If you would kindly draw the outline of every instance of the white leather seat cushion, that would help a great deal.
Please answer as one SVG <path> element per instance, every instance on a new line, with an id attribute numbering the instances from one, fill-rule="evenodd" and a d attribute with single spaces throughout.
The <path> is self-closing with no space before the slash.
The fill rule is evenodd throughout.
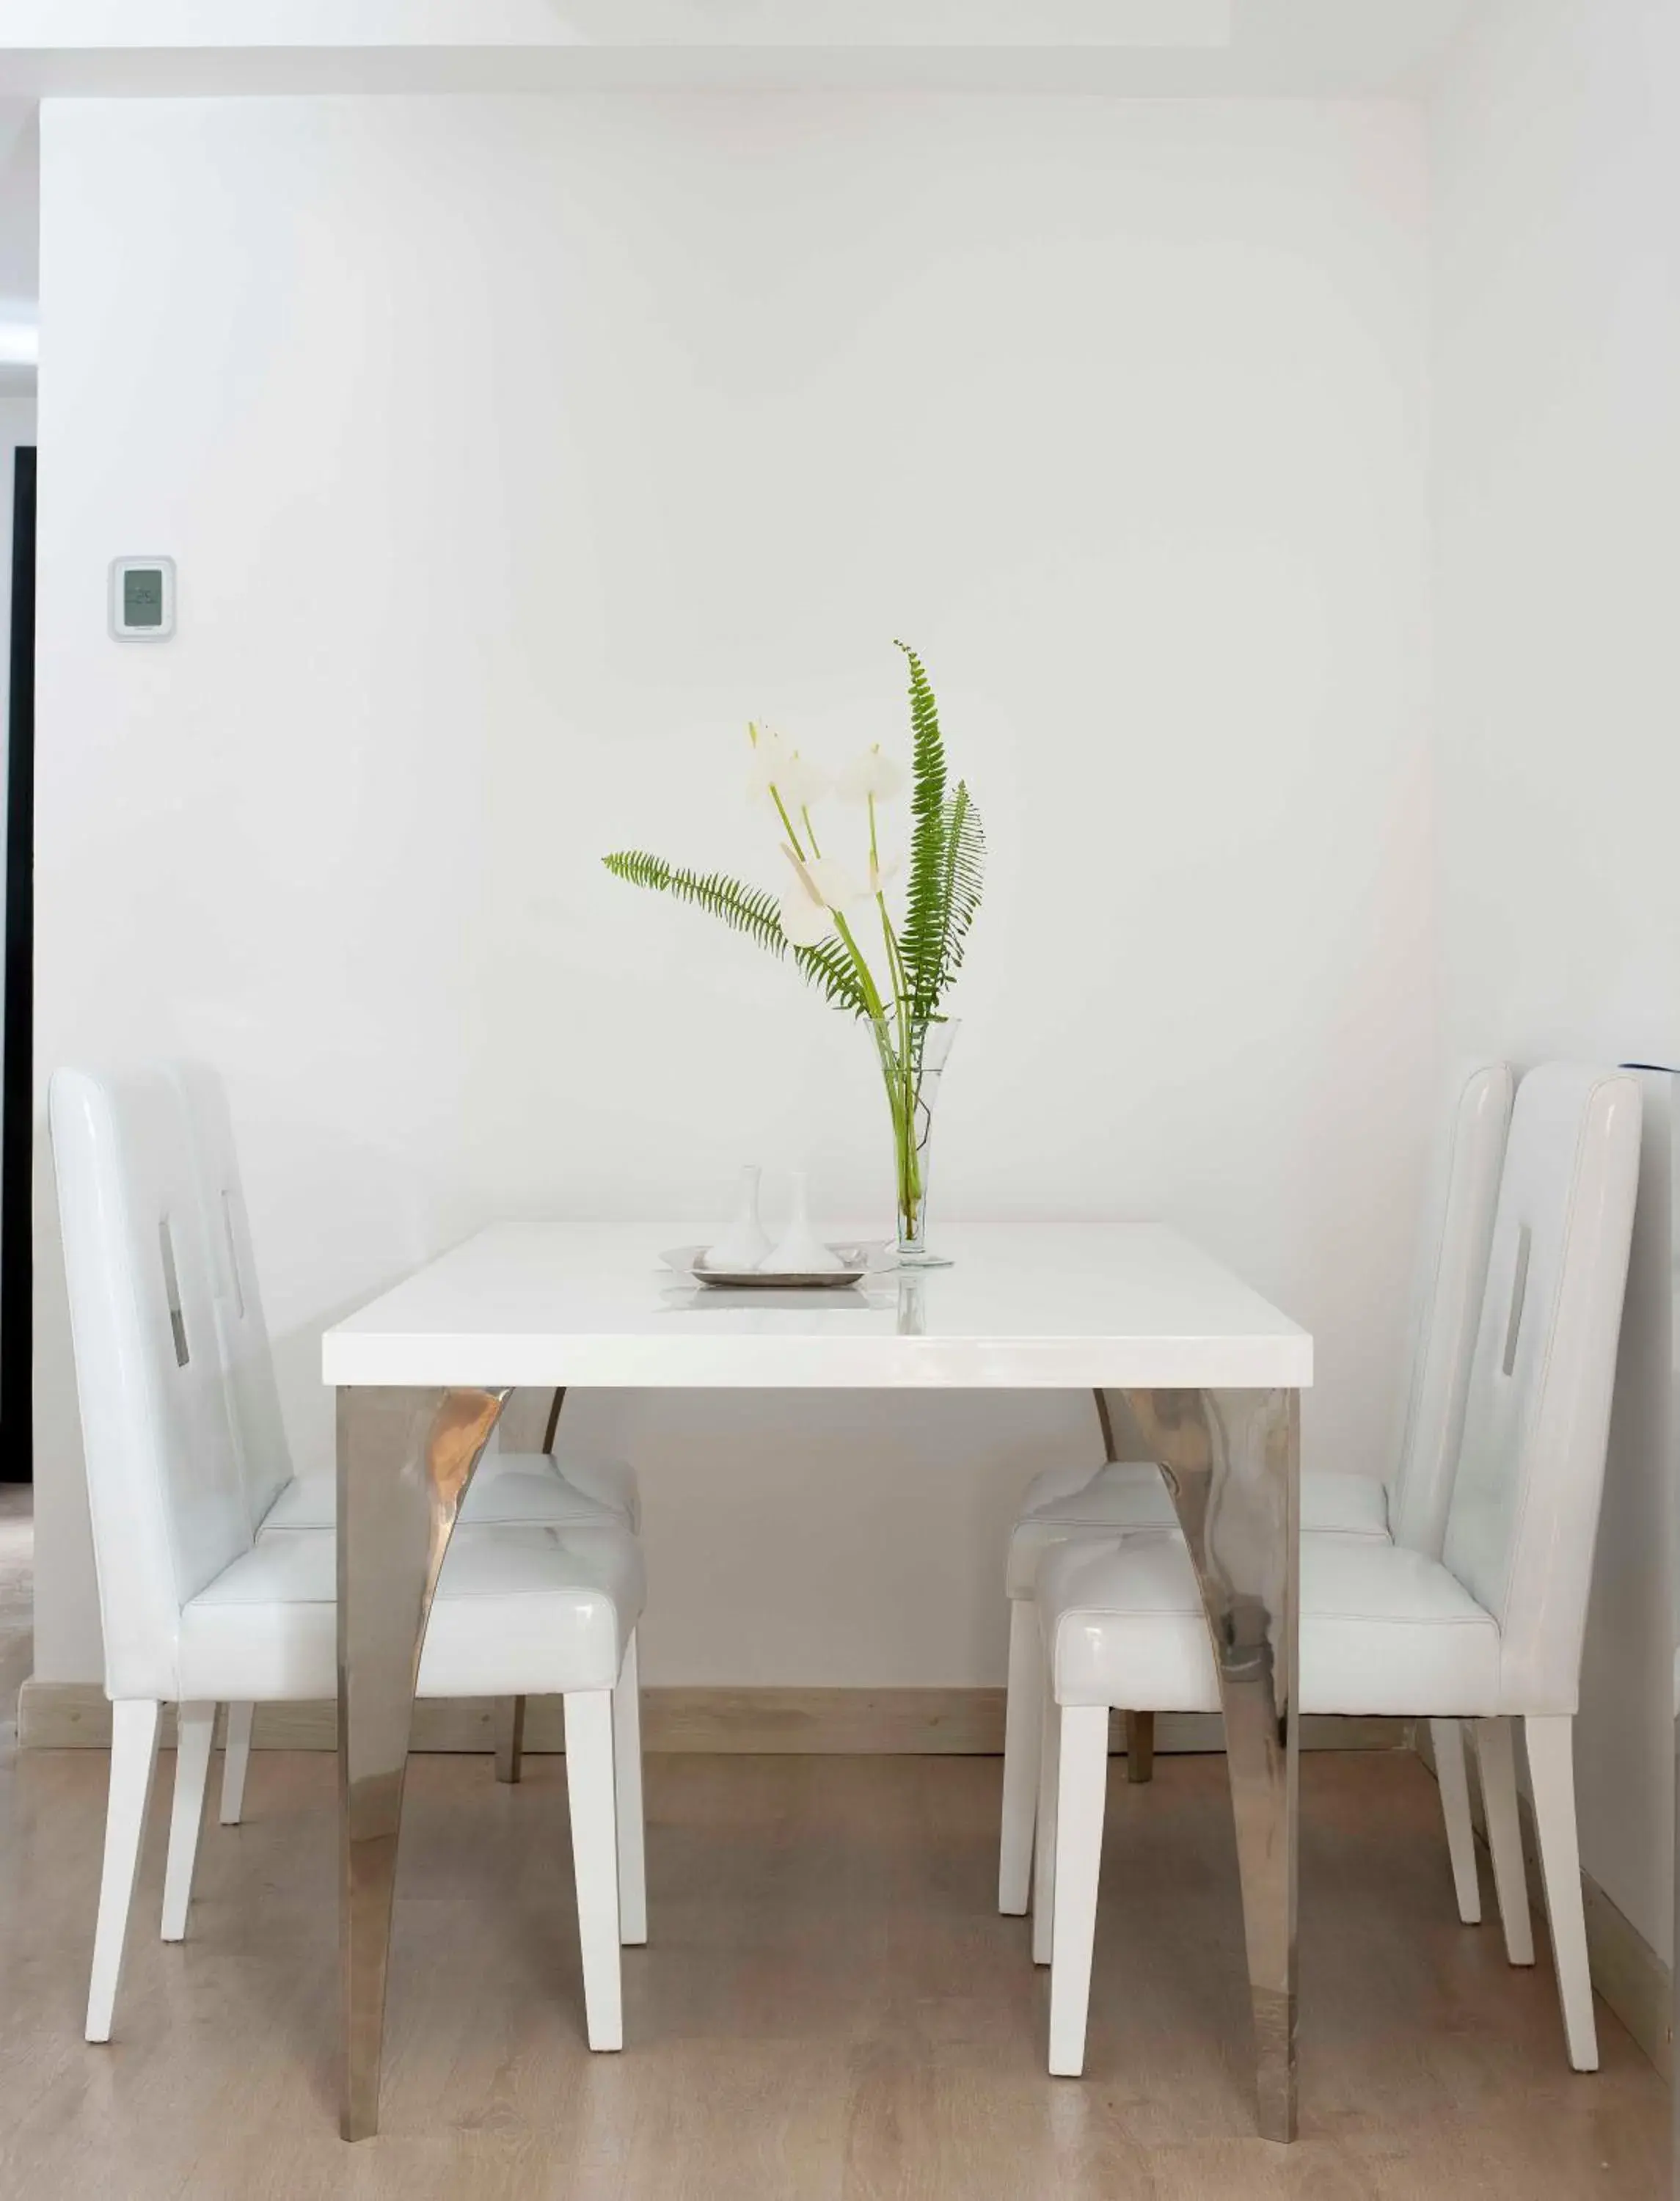
<path id="1" fill-rule="evenodd" d="M 1084 1468 L 1057 1468 L 1044 1471 L 1033 1481 L 1012 1535 L 1006 1570 L 1006 1592 L 1011 1599 L 1031 1598 L 1043 1553 L 1077 1535 L 1174 1529 L 1178 1520 L 1166 1486 L 1154 1464 L 1111 1462 L 1094 1472 Z M 1302 1533 L 1366 1536 L 1385 1541 L 1389 1538 L 1388 1494 L 1381 1482 L 1357 1474 L 1307 1470 L 1301 1477 Z"/>
<path id="2" fill-rule="evenodd" d="M 614 1523 L 557 1529 L 536 1525 L 457 1528 L 446 1556 L 424 1644 L 417 1694 L 440 1697 L 553 1693 L 612 1687 L 644 1602 L 644 1578 L 640 1548 L 626 1528 Z M 336 1537 L 331 1530 L 302 1529 L 271 1534 L 226 1569 L 181 1611 L 179 1664 L 182 1698 L 264 1701 L 332 1698 L 337 1690 Z"/>
<path id="3" fill-rule="evenodd" d="M 1317 1535 L 1302 1539 L 1301 1570 L 1301 1699 L 1304 1711 L 1348 1714 L 1483 1716 L 1500 1709 L 1501 1640 L 1497 1624 L 1442 1564 L 1411 1550 L 1368 1538 Z M 1044 1557 L 1037 1598 L 1058 1703 L 1122 1706 L 1136 1711 L 1216 1711 L 1219 1706 L 1213 1658 L 1195 1577 L 1183 1539 L 1175 1535 L 1138 1535 L 1123 1538 L 1068 1541 Z"/>
<path id="4" fill-rule="evenodd" d="M 460 1513 L 462 1525 L 533 1523 L 555 1526 L 619 1524 L 637 1531 L 640 1525 L 639 1490 L 631 1464 L 613 1457 L 567 1449 L 557 1455 L 487 1453 L 474 1472 Z M 259 1536 L 272 1531 L 332 1528 L 336 1523 L 336 1476 L 331 1473 L 297 1477 L 284 1487 L 259 1527 Z"/>

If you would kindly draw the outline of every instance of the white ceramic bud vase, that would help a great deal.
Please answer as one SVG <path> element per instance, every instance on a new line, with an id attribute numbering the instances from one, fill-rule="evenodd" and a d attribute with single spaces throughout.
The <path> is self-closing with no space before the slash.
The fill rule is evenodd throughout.
<path id="1" fill-rule="evenodd" d="M 704 1267 L 736 1273 L 755 1271 L 763 1265 L 771 1244 L 761 1224 L 759 1212 L 761 1169 L 755 1165 L 742 1168 L 735 1213 L 721 1237 L 702 1257 Z"/>
<path id="2" fill-rule="evenodd" d="M 810 1224 L 808 1209 L 808 1179 L 804 1172 L 794 1172 L 790 1175 L 792 1200 L 789 1220 L 781 1236 L 760 1265 L 764 1273 L 811 1274 L 838 1271 L 844 1264 L 815 1234 Z"/>

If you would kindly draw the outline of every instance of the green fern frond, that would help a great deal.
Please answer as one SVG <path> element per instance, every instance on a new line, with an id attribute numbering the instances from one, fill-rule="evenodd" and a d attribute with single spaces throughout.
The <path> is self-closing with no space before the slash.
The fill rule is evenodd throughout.
<path id="1" fill-rule="evenodd" d="M 639 850 L 611 854 L 602 860 L 613 876 L 645 889 L 667 893 L 707 912 L 778 957 L 785 957 L 790 945 L 782 927 L 777 900 L 772 895 L 718 872 L 702 875 Z M 795 948 L 794 959 L 802 976 L 822 993 L 831 1004 L 849 1007 L 860 1016 L 867 1013 L 857 977 L 837 942 L 826 941 L 811 948 Z"/>
<path id="2" fill-rule="evenodd" d="M 814 947 L 795 948 L 794 959 L 805 979 L 820 990 L 831 1005 L 849 1009 L 860 1018 L 869 1014 L 854 967 L 839 942 L 827 939 Z"/>
<path id="3" fill-rule="evenodd" d="M 946 763 L 935 697 L 917 653 L 899 640 L 908 669 L 908 696 L 913 740 L 912 832 L 902 948 L 917 1018 L 931 1013 L 937 997 L 943 951 L 946 788 Z"/>
<path id="4" fill-rule="evenodd" d="M 720 872 L 701 875 L 690 870 L 676 866 L 643 851 L 611 854 L 602 859 L 605 867 L 617 877 L 646 889 L 665 892 L 704 910 L 777 954 L 784 954 L 788 944 L 781 926 L 776 899 L 766 890 L 753 888 Z"/>
<path id="5" fill-rule="evenodd" d="M 980 903 L 984 881 L 985 840 L 983 821 L 964 781 L 960 782 L 945 809 L 942 823 L 944 843 L 941 883 L 942 916 L 940 958 L 935 988 L 935 1007 L 961 967 L 967 935 Z"/>

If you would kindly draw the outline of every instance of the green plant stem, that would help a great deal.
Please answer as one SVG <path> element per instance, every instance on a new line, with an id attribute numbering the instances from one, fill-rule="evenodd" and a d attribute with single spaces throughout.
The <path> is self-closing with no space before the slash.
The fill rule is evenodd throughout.
<path id="1" fill-rule="evenodd" d="M 908 1039 L 907 1018 L 908 983 L 902 953 L 890 919 L 884 891 L 878 883 L 875 897 L 879 912 L 889 969 L 896 1007 L 901 1053 Z M 872 877 L 878 883 L 880 875 L 876 800 L 872 793 L 866 798 Z"/>
<path id="2" fill-rule="evenodd" d="M 770 789 L 772 798 L 791 845 L 802 861 L 805 860 L 805 851 L 784 803 L 779 791 L 772 784 Z"/>
<path id="3" fill-rule="evenodd" d="M 913 1212 L 913 1201 L 919 1191 L 919 1171 L 915 1153 L 913 1054 L 908 1019 L 908 1007 L 901 970 L 895 982 L 895 1003 L 898 1037 L 893 1070 L 890 1071 L 884 1060 L 883 1069 L 894 1126 L 897 1159 L 900 1216 Z M 876 895 L 890 965 L 896 960 L 896 947 L 883 895 Z"/>
<path id="4" fill-rule="evenodd" d="M 886 1012 L 872 971 L 842 912 L 829 907 L 837 931 L 854 961 L 869 1016 L 877 1024 L 884 1023 Z M 770 793 L 794 851 L 802 864 L 806 860 L 805 850 L 778 790 L 772 784 Z M 818 854 L 814 834 L 810 834 L 813 854 Z M 808 810 L 804 814 L 808 835 L 811 826 Z"/>
<path id="5" fill-rule="evenodd" d="M 914 1030 L 917 1004 L 912 978 L 891 921 L 884 889 L 878 886 L 875 895 L 890 991 L 890 1010 L 874 977 L 873 972 L 843 913 L 829 906 L 834 927 L 855 968 L 869 1018 L 875 1028 L 894 1134 L 899 1235 L 913 1241 L 919 1229 L 922 1193 L 916 1123 L 919 1089 Z M 820 847 L 808 805 L 800 807 L 802 838 L 778 788 L 769 789 L 790 845 L 801 863 L 821 857 Z M 870 861 L 873 877 L 879 878 L 878 831 L 875 796 L 867 797 Z"/>
<path id="6" fill-rule="evenodd" d="M 878 891 L 876 900 L 880 918 L 888 965 L 892 982 L 900 1048 L 903 1048 L 908 1036 L 905 976 L 884 895 Z"/>
<path id="7" fill-rule="evenodd" d="M 911 1033 L 912 1008 L 908 976 L 890 916 L 884 890 L 877 884 L 876 897 L 894 996 L 898 1043 L 890 1072 L 883 1063 L 884 1079 L 894 1124 L 898 1219 L 908 1236 L 914 1237 L 920 1200 L 920 1173 L 915 1133 L 917 1089 Z M 866 798 L 872 874 L 879 879 L 878 833 L 876 800 L 872 794 Z"/>
<path id="8" fill-rule="evenodd" d="M 843 914 L 830 907 L 830 912 L 837 931 L 853 958 L 871 1016 L 876 1022 L 885 1024 L 886 1011 L 869 966 Z"/>

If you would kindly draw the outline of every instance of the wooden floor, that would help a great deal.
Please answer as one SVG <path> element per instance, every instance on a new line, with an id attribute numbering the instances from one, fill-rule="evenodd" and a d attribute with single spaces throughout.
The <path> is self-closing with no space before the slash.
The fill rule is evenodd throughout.
<path id="1" fill-rule="evenodd" d="M 31 1670 L 32 1662 L 33 1549 L 32 1488 L 27 1485 L 0 1483 L 0 1749 L 15 1738 L 18 1687 Z"/>
<path id="2" fill-rule="evenodd" d="M 40 2201 L 450 2197 L 450 2201 L 840 2199 L 1009 2201 L 1295 2196 L 1305 2201 L 1654 2200 L 1667 2193 L 1666 2088 L 1602 2006 L 1603 2072 L 1585 2079 L 1566 2070 L 1549 1969 L 1509 1970 L 1494 1928 L 1455 1924 L 1430 1775 L 1410 1756 L 1313 1755 L 1303 1762 L 1302 2139 L 1289 2150 L 1253 2138 L 1248 2036 L 1223 1761 L 1168 1758 L 1149 1789 L 1113 1785 L 1087 2079 L 1045 2077 L 1045 1979 L 1028 1962 L 1025 1925 L 995 1914 L 996 1759 L 655 1757 L 649 1760 L 651 1947 L 626 1954 L 626 2052 L 592 2058 L 583 2047 L 561 1762 L 532 1761 L 522 1788 L 497 1788 L 485 1759 L 432 1757 L 414 1763 L 391 1993 L 381 2136 L 351 2150 L 336 2139 L 333 1760 L 326 1755 L 258 1754 L 244 1828 L 207 1828 L 190 1940 L 166 1949 L 156 1939 L 165 1780 L 161 1778 L 114 2045 L 93 2050 L 80 2040 L 106 1766 L 96 1752 L 37 1753 L 0 1761 L 0 2193 Z"/>

